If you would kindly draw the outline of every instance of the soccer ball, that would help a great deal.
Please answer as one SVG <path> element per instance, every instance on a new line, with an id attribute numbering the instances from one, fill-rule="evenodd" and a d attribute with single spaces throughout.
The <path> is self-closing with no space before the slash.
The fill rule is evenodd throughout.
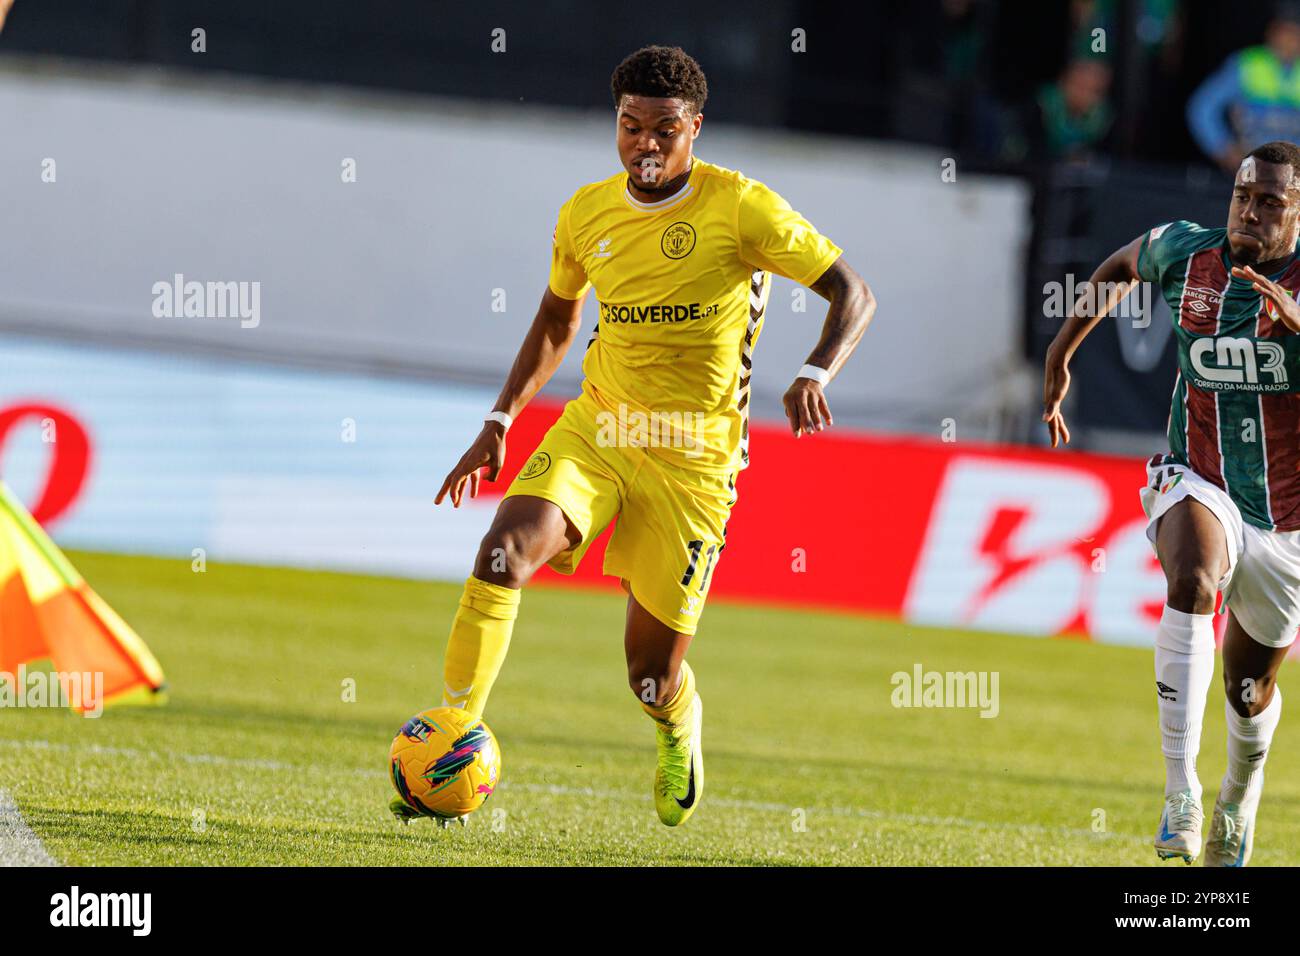
<path id="1" fill-rule="evenodd" d="M 500 750 L 495 737 L 486 723 L 459 708 L 439 707 L 424 711 L 408 720 L 394 738 L 390 751 L 390 765 L 392 781 L 402 801 L 416 813 L 445 820 L 464 817 L 482 806 L 498 784 L 501 770 Z"/>

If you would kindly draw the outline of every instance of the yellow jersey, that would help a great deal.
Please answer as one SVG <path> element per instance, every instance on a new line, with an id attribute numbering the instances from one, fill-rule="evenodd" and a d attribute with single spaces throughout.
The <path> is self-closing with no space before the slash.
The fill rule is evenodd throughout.
<path id="1" fill-rule="evenodd" d="M 583 393 L 598 409 L 599 441 L 646 447 L 662 458 L 695 470 L 714 473 L 735 471 L 748 465 L 748 403 L 753 349 L 760 333 L 773 271 L 805 286 L 815 282 L 842 252 L 773 190 L 736 172 L 696 159 L 686 183 L 672 197 L 653 203 L 640 202 L 628 192 L 626 171 L 579 189 L 560 209 L 554 236 L 549 286 L 558 297 L 575 300 L 594 287 L 600 315 L 583 361 Z"/>

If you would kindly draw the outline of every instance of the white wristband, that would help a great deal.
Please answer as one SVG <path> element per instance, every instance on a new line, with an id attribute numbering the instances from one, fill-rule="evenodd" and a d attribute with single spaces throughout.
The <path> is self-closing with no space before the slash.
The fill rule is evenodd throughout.
<path id="1" fill-rule="evenodd" d="M 806 378 L 815 380 L 823 387 L 827 385 L 831 379 L 831 375 L 827 370 L 807 364 L 804 364 L 801 368 L 795 378 Z"/>
<path id="2" fill-rule="evenodd" d="M 498 423 L 502 425 L 505 431 L 509 430 L 513 422 L 511 416 L 504 412 L 494 410 L 487 415 L 484 420 L 486 422 L 490 421 Z"/>

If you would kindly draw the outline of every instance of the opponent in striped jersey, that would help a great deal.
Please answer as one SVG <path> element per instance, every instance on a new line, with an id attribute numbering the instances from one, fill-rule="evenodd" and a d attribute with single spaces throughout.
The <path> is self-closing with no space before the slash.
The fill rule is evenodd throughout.
<path id="1" fill-rule="evenodd" d="M 1205 228 L 1184 220 L 1153 228 L 1141 241 L 1138 257 L 1139 277 L 1157 285 L 1174 316 L 1179 362 L 1168 432 L 1171 457 L 1227 492 L 1247 523 L 1270 530 L 1293 531 L 1300 529 L 1300 353 L 1300 338 L 1280 318 L 1270 299 L 1256 290 L 1250 280 L 1232 276 L 1225 228 Z M 1293 299 L 1300 286 L 1300 263 L 1292 257 L 1267 277 Z"/>
<path id="2" fill-rule="evenodd" d="M 444 663 L 445 702 L 480 716 L 505 656 L 523 585 L 542 564 L 571 574 L 594 539 L 617 517 L 605 554 L 604 573 L 618 577 L 629 596 L 624 641 L 630 687 L 656 726 L 658 754 L 653 800 L 662 823 L 679 826 L 694 812 L 703 791 L 702 702 L 686 657 L 724 542 L 738 471 L 746 465 L 752 355 L 762 324 L 772 272 L 809 286 L 831 303 L 821 336 L 783 399 L 794 436 L 811 435 L 831 425 L 824 387 L 852 353 L 876 307 L 866 283 L 844 262 L 839 248 L 764 184 L 692 156 L 708 88 L 699 65 L 679 48 L 648 47 L 633 53 L 616 69 L 612 81 L 620 172 L 579 189 L 561 206 L 552 240 L 550 283 L 489 421 L 444 482 L 436 501 L 449 494 L 458 507 L 465 488 L 476 495 L 483 468 L 493 481 L 504 464 L 508 424 L 552 375 L 578 332 L 584 297 L 595 290 L 598 326 L 584 356 L 582 393 L 571 401 L 513 481 L 483 542 L 453 623 Z"/>
<path id="3" fill-rule="evenodd" d="M 1069 384 L 1068 363 L 1083 338 L 1137 281 L 1154 282 L 1171 309 L 1180 358 L 1168 428 L 1169 452 L 1151 459 L 1141 500 L 1148 517 L 1147 532 L 1167 578 L 1167 600 L 1155 638 L 1155 678 L 1166 778 L 1165 799 L 1155 841 L 1158 856 L 1193 861 L 1205 847 L 1205 865 L 1244 866 L 1250 859 L 1265 762 L 1283 703 L 1275 678 L 1300 625 L 1300 308 L 1294 299 L 1300 287 L 1300 146 L 1277 141 L 1254 149 L 1237 172 L 1225 227 L 1210 229 L 1182 220 L 1158 226 L 1111 255 L 1099 268 L 1050 349 L 1045 367 L 1044 414 L 1053 446 L 1070 437 L 1060 409 Z M 1215 804 L 1208 839 L 1202 839 L 1202 789 L 1196 771 L 1204 709 L 1214 666 L 1213 614 L 1220 590 L 1229 615 L 1223 647 L 1229 763 Z M 1091 302 L 1102 302 L 1102 309 L 1085 311 Z"/>

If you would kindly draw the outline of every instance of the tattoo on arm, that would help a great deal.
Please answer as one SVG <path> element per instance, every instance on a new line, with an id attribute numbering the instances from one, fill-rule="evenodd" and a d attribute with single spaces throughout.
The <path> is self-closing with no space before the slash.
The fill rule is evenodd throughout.
<path id="1" fill-rule="evenodd" d="M 818 343 L 807 359 L 807 363 L 828 370 L 833 375 L 853 351 L 874 314 L 876 303 L 870 289 L 862 278 L 840 257 L 810 287 L 831 304 Z"/>

